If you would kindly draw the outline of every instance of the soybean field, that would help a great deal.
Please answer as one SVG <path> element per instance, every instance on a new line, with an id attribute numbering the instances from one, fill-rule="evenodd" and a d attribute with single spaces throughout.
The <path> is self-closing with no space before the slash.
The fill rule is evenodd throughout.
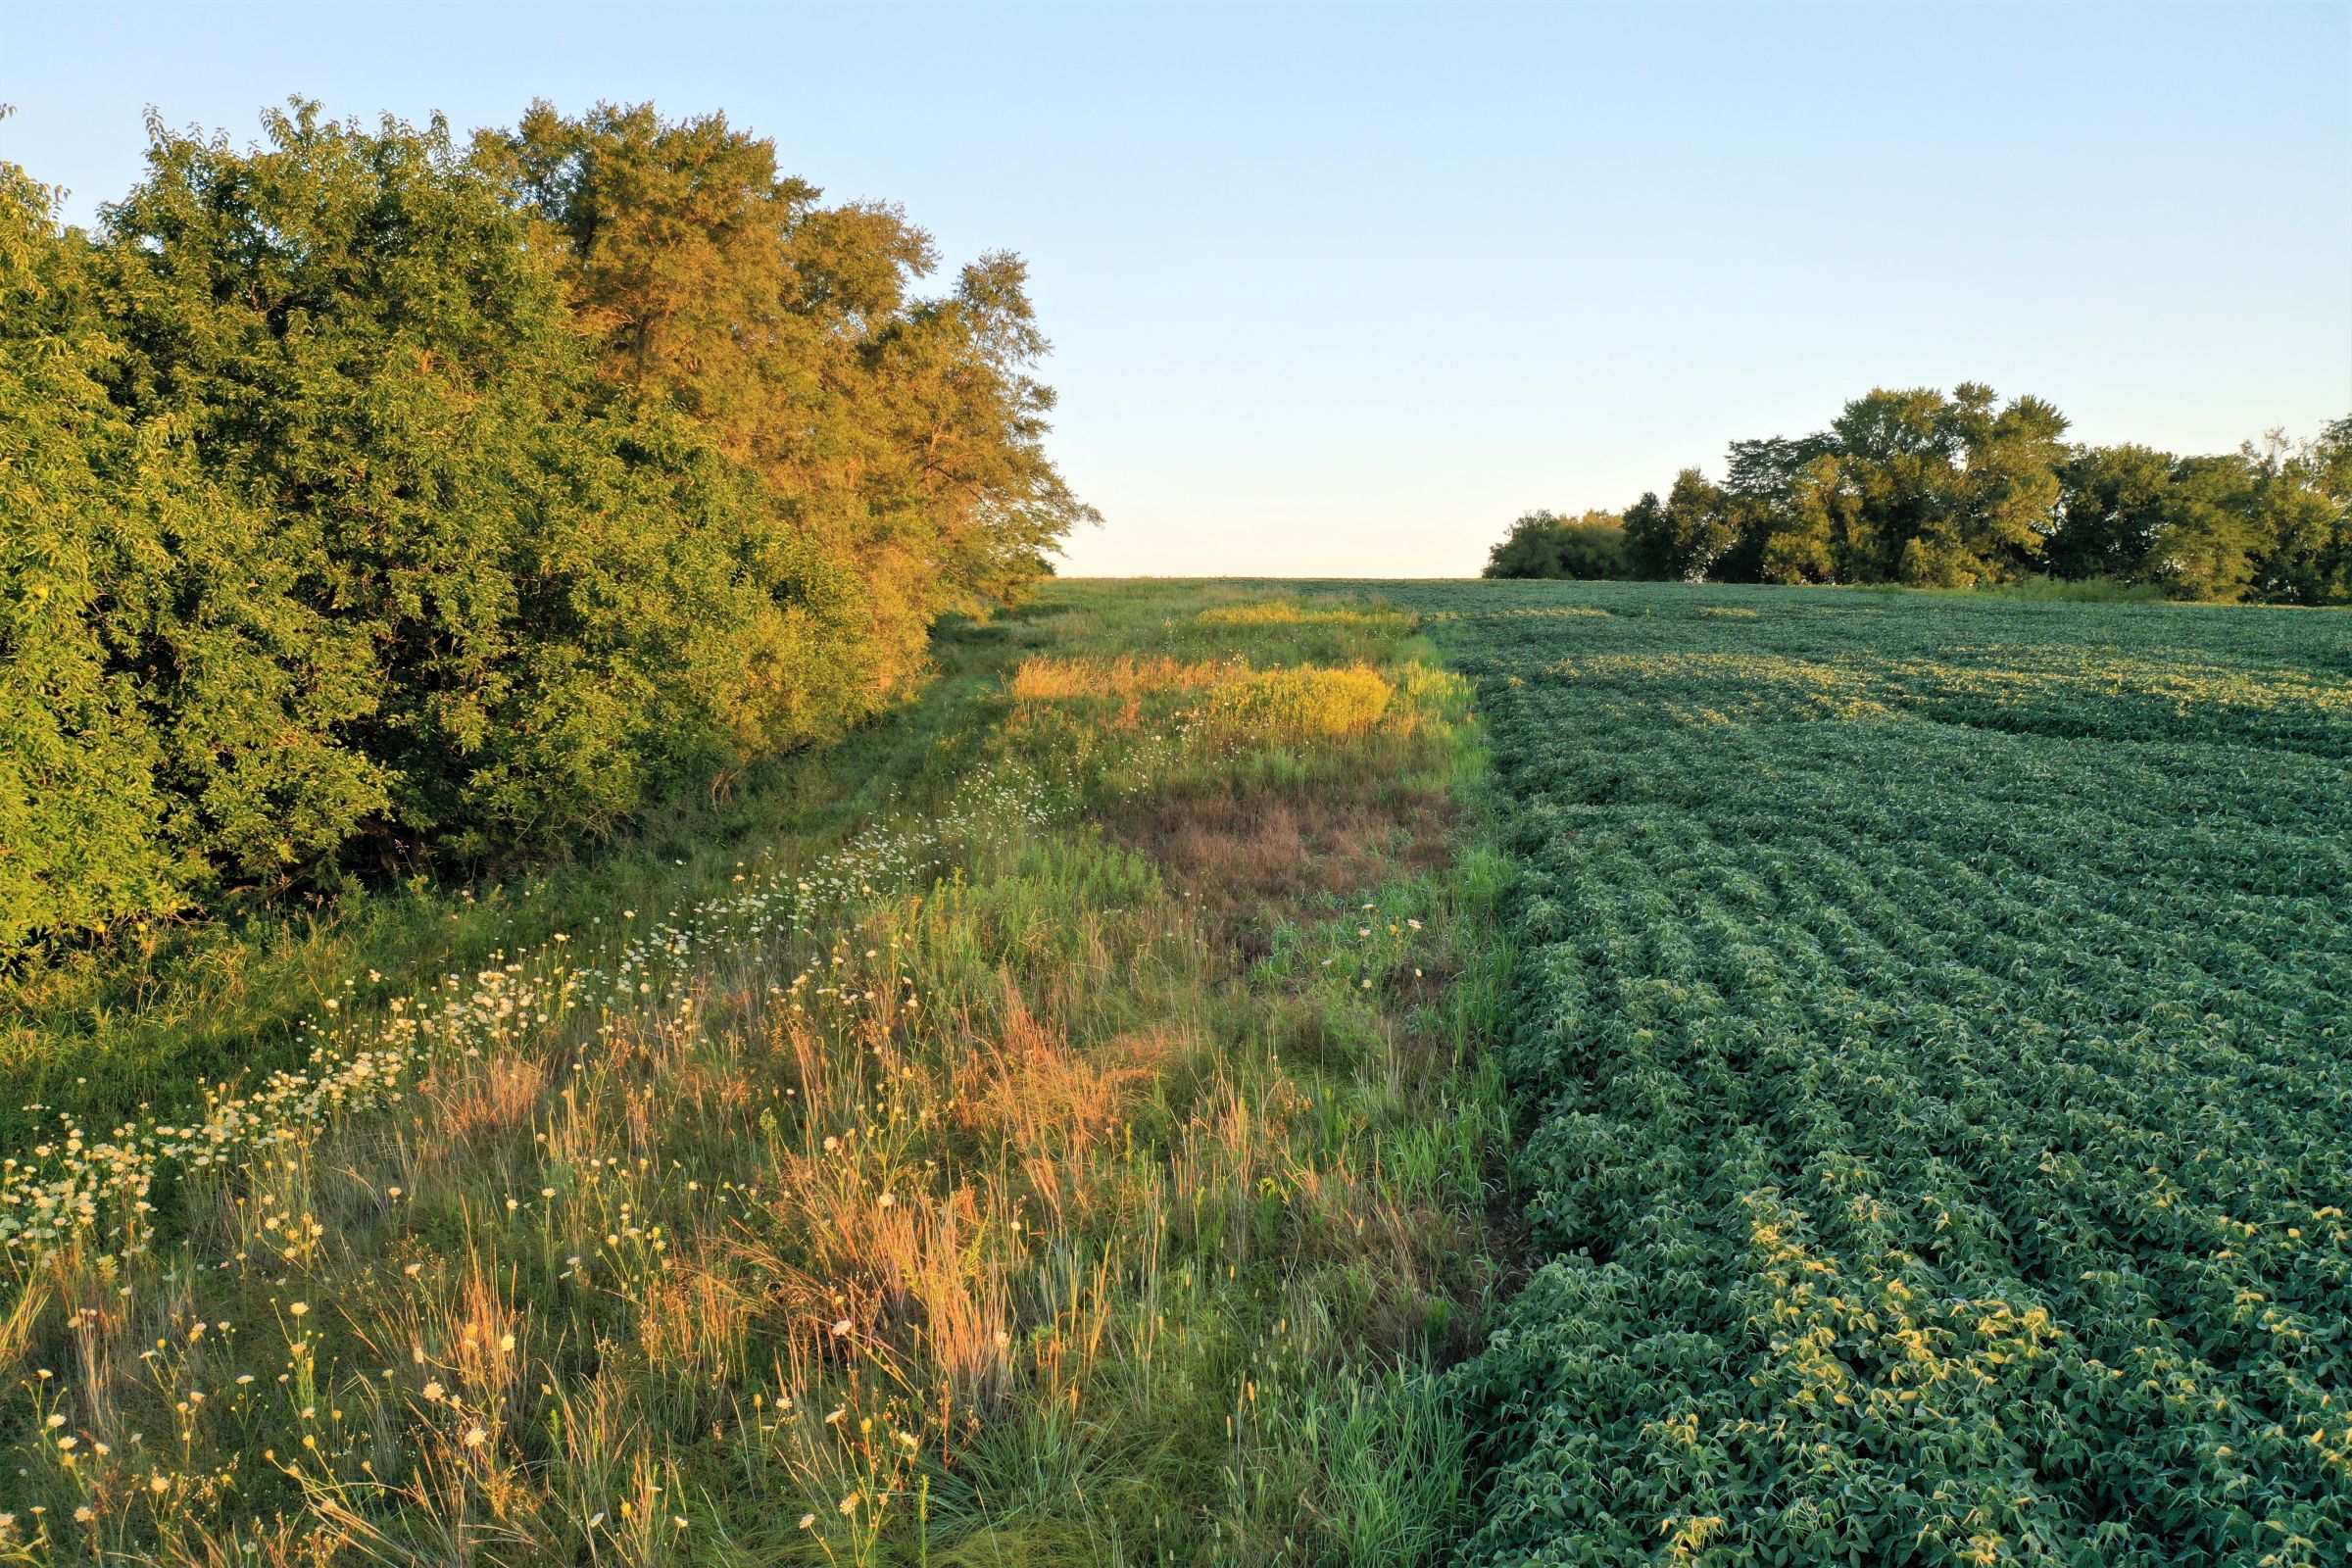
<path id="1" fill-rule="evenodd" d="M 2011 602 L 1981 595 L 1499 582 L 1394 588 L 1474 683 L 1508 814 L 1518 1017 L 1504 1058 L 1525 1140 L 1520 1172 L 1538 1268 L 1464 1376 L 1492 1470 L 1472 1562 L 2344 1564 L 2352 1550 L 2352 621 L 2319 612 Z"/>

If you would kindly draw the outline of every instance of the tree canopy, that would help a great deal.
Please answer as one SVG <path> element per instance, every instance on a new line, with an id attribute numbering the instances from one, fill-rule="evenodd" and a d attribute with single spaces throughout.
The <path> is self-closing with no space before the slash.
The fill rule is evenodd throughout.
<path id="1" fill-rule="evenodd" d="M 2002 402 L 1989 386 L 1965 382 L 1948 395 L 1936 389 L 1876 390 L 1849 403 L 1824 432 L 1732 442 L 1720 484 L 1694 466 L 1680 471 L 1664 497 L 1647 492 L 1623 513 L 1623 548 L 1631 574 L 1654 579 L 1969 587 L 2004 584 L 2034 575 L 2105 579 L 2180 598 L 2324 605 L 2352 602 L 2352 416 L 2332 422 L 2314 440 L 2295 444 L 2277 432 L 2230 455 L 2181 457 L 2138 446 L 2069 446 L 2066 417 L 2049 402 L 2029 396 Z M 1531 518 L 1558 519 L 1544 512 L 1521 518 L 1494 551 L 1487 575 L 1560 576 L 1602 574 L 1551 563 Z"/>
<path id="2" fill-rule="evenodd" d="M 1482 575 L 1493 578 L 1551 578 L 1595 579 L 1624 578 L 1634 575 L 1623 517 L 1602 511 L 1589 511 L 1574 518 L 1564 518 L 1548 511 L 1539 510 L 1520 516 L 1504 541 L 1494 546 Z"/>
<path id="3" fill-rule="evenodd" d="M 777 170 L 773 147 L 715 117 L 669 122 L 642 105 L 567 119 L 538 104 L 513 128 L 459 141 L 446 125 L 335 121 L 298 100 L 250 148 L 151 122 L 146 176 L 86 234 L 58 225 L 51 193 L 15 166 L 0 166 L 0 489 L 12 515 L 0 572 L 0 947 L 203 903 L 235 886 L 270 890 L 449 855 L 506 854 L 606 831 L 662 793 L 843 730 L 912 690 L 935 617 L 1018 599 L 1068 527 L 1088 517 L 1043 450 L 1053 396 L 1031 373 L 1043 352 L 1017 257 L 983 256 L 936 296 L 918 290 L 937 261 L 930 238 L 889 207 L 835 205 Z"/>

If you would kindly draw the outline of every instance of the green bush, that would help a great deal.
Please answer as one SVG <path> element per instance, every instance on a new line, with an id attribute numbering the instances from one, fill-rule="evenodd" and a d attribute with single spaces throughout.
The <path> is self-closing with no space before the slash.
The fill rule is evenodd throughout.
<path id="1" fill-rule="evenodd" d="M 937 614 L 1017 596 L 1080 508 L 1040 451 L 1048 394 L 1015 368 L 1038 350 L 1016 261 L 992 258 L 947 302 L 911 296 L 929 242 L 892 214 L 813 207 L 813 190 L 775 178 L 768 147 L 707 122 L 669 128 L 642 110 L 603 123 L 599 155 L 672 177 L 565 184 L 600 194 L 605 231 L 635 216 L 684 246 L 695 222 L 735 233 L 742 216 L 693 209 L 693 159 L 715 146 L 801 196 L 773 221 L 785 265 L 749 304 L 725 268 L 674 282 L 662 309 L 767 330 L 722 390 L 645 368 L 587 285 L 588 246 L 495 138 L 462 150 L 443 125 L 337 123 L 299 102 L 251 150 L 152 125 L 148 172 L 90 237 L 56 226 L 49 191 L 0 165 L 0 493 L 12 519 L 0 564 L 0 951 L 219 899 L 412 866 L 437 855 L 509 856 L 610 831 L 653 800 L 759 759 L 838 734 L 912 690 Z M 925 443 L 956 454 L 926 467 Z"/>
<path id="2" fill-rule="evenodd" d="M 0 948 L 36 931 L 82 929 L 183 906 L 207 883 L 213 857 L 234 871 L 295 857 L 385 802 L 385 771 L 335 739 L 333 728 L 368 714 L 377 700 L 362 639 L 291 593 L 293 571 L 255 511 L 193 459 L 190 429 L 171 420 L 139 421 L 107 396 L 125 350 L 93 307 L 85 252 L 55 233 L 48 192 L 13 168 L 0 168 L 0 503 L 11 522 L 0 538 Z"/>
<path id="3" fill-rule="evenodd" d="M 1494 547 L 1482 575 L 1491 578 L 1590 579 L 1626 579 L 1637 575 L 1622 517 L 1593 510 L 1576 518 L 1564 518 L 1546 510 L 1522 514 L 1504 540 Z"/>

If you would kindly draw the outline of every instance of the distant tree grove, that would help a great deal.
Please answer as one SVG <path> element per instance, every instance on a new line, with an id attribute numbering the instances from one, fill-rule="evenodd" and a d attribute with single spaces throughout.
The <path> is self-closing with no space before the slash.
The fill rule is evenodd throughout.
<path id="1" fill-rule="evenodd" d="M 903 698 L 920 678 L 935 617 L 1019 599 L 1067 529 L 1089 517 L 1042 448 L 1053 394 L 1030 373 L 1044 350 L 1017 257 L 985 255 L 937 294 L 917 291 L 938 261 L 931 239 L 891 206 L 834 203 L 777 170 L 773 146 L 713 117 L 678 122 L 610 105 L 573 119 L 539 104 L 515 126 L 458 141 L 444 123 L 334 122 L 298 100 L 249 149 L 151 122 L 146 176 L 88 232 L 59 225 L 54 190 L 0 163 L 0 949 L 368 869 L 554 845 L 609 830 L 661 795 L 834 734 Z"/>
<path id="2" fill-rule="evenodd" d="M 2229 455 L 2180 457 L 2142 446 L 2070 446 L 2067 420 L 2052 404 L 2028 396 L 2002 403 L 1988 386 L 1965 383 L 1954 389 L 1876 390 L 1847 404 L 1827 432 L 1733 442 L 1721 483 L 1692 466 L 1679 473 L 1664 498 L 1648 492 L 1620 515 L 1592 512 L 1570 522 L 1544 511 L 1524 515 L 1492 553 L 1487 577 L 1618 577 L 1697 581 L 1980 587 L 2036 577 L 2116 583 L 2182 599 L 2313 605 L 2352 603 L 2352 416 L 2296 444 L 2276 433 Z"/>

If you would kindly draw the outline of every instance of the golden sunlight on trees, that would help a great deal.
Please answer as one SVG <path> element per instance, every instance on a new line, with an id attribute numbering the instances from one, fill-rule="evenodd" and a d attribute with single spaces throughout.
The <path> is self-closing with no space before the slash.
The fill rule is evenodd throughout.
<path id="1" fill-rule="evenodd" d="M 1592 512 L 1574 523 L 1543 511 L 1522 516 L 1493 552 L 1487 577 L 1602 578 L 1973 588 L 2050 579 L 2037 590 L 2067 597 L 2143 597 L 2317 605 L 2352 602 L 2352 416 L 2332 422 L 2315 439 L 2295 444 L 2277 432 L 2229 456 L 2180 457 L 2137 446 L 2068 446 L 2066 417 L 2044 400 L 2024 396 L 2002 404 L 1988 386 L 1964 383 L 1948 395 L 1935 389 L 1876 390 L 1849 403 L 1825 433 L 1733 442 L 1720 485 L 1694 466 L 1681 470 L 1664 498 L 1647 492 L 1619 518 Z"/>
<path id="2" fill-rule="evenodd" d="M 937 615 L 1017 600 L 1046 569 L 1045 552 L 1091 512 L 1072 496 L 1042 448 L 1053 394 L 1030 373 L 1044 350 L 1013 256 L 983 256 L 938 295 L 917 288 L 937 261 L 929 237 L 885 206 L 822 206 L 813 187 L 777 173 L 772 146 L 711 118 L 669 123 L 643 105 L 566 120 L 545 106 L 465 146 L 441 123 L 336 122 L 298 100 L 248 149 L 151 122 L 147 173 L 90 234 L 57 225 L 49 192 L 11 165 L 0 172 L 0 387 L 12 515 L 4 683 L 13 719 L 0 745 L 9 855 L 0 860 L 0 946 L 215 901 L 239 887 L 269 893 L 456 855 L 478 861 L 607 833 L 656 799 L 844 729 L 911 694 Z"/>

